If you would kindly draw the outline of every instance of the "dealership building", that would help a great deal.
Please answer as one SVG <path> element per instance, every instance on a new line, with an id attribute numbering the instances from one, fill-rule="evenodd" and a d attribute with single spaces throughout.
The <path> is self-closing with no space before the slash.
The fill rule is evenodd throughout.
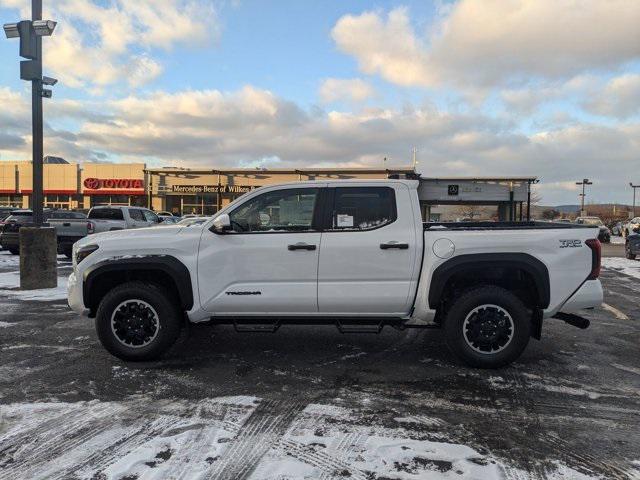
<path id="1" fill-rule="evenodd" d="M 261 186 L 286 182 L 312 180 L 337 180 L 398 178 L 417 177 L 413 167 L 385 168 L 311 168 L 289 169 L 210 169 L 148 168 L 143 163 L 69 163 L 57 157 L 45 157 L 44 174 L 44 196 L 46 208 L 87 209 L 99 205 L 125 205 L 150 207 L 157 211 L 168 211 L 178 215 L 190 214 L 211 215 L 243 194 Z M 533 177 L 483 178 L 448 178 L 420 177 L 421 183 L 418 190 L 423 218 L 435 221 L 448 219 L 443 213 L 448 205 L 479 204 L 496 206 L 501 220 L 520 220 L 526 217 L 526 206 L 531 184 L 538 180 Z M 32 189 L 32 162 L 0 161 L 0 206 L 30 208 Z"/>

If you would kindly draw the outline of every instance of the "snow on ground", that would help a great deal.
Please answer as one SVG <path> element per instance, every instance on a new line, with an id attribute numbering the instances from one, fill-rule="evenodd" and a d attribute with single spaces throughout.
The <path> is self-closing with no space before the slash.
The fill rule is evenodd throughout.
<path id="1" fill-rule="evenodd" d="M 0 416 L 4 425 L 0 434 L 1 468 L 6 478 L 88 478 L 115 479 L 128 478 L 151 479 L 178 478 L 247 478 L 255 480 L 287 480 L 329 478 L 369 479 L 373 478 L 414 479 L 470 479 L 529 478 L 527 473 L 507 465 L 484 450 L 450 441 L 443 432 L 428 431 L 438 426 L 426 421 L 425 430 L 407 430 L 404 420 L 384 427 L 360 420 L 357 412 L 343 407 L 319 404 L 302 405 L 293 401 L 275 401 L 246 396 L 212 398 L 198 401 L 161 400 L 151 403 L 141 396 L 122 402 L 33 403 L 0 406 Z M 558 463 L 549 478 L 590 478 Z M 419 417 L 412 417 L 410 424 L 419 421 Z"/>
<path id="2" fill-rule="evenodd" d="M 20 274 L 16 271 L 10 272 L 0 272 L 0 297 L 11 297 L 22 300 L 46 301 L 63 300 L 67 298 L 67 276 L 58 276 L 57 287 L 47 289 L 25 290 L 20 290 Z"/>
<path id="3" fill-rule="evenodd" d="M 625 243 L 625 238 L 621 236 L 611 236 L 611 244 L 619 244 L 624 245 Z"/>
<path id="4" fill-rule="evenodd" d="M 640 260 L 630 260 L 625 258 L 611 257 L 606 257 L 602 259 L 602 266 L 608 269 L 615 270 L 628 275 L 632 276 L 636 278 L 640 278 Z"/>
<path id="5" fill-rule="evenodd" d="M 0 251 L 0 267 L 13 267 L 18 268 L 19 264 L 19 259 L 20 259 L 19 255 L 13 255 L 7 251 Z"/>

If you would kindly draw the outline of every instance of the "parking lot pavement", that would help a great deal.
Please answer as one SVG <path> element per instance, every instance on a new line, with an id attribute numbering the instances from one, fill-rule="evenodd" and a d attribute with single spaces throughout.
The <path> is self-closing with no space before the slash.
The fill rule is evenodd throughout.
<path id="1" fill-rule="evenodd" d="M 532 340 L 524 355 L 512 367 L 490 371 L 469 369 L 459 364 L 445 348 L 439 331 L 385 329 L 381 335 L 341 335 L 332 327 L 282 327 L 277 334 L 238 334 L 231 327 L 192 326 L 163 361 L 143 364 L 124 363 L 108 355 L 97 342 L 91 321 L 72 314 L 57 294 L 24 296 L 13 290 L 5 272 L 17 271 L 15 259 L 0 255 L 0 351 L 0 478 L 128 478 L 250 478 L 254 479 L 321 478 L 396 479 L 433 478 L 506 478 L 511 479 L 640 478 L 640 280 L 613 269 L 602 270 L 606 305 L 587 314 L 592 327 L 582 331 L 554 319 L 545 323 L 542 342 Z M 71 265 L 60 258 L 61 274 L 67 275 Z"/>

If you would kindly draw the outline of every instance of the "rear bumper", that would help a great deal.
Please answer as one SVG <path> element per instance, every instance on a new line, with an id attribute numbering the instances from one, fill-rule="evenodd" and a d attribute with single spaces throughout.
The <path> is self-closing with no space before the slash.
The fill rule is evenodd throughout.
<path id="1" fill-rule="evenodd" d="M 603 299 L 603 291 L 601 283 L 599 280 L 588 280 L 571 296 L 559 310 L 560 312 L 567 313 L 573 313 L 583 309 L 592 308 L 602 305 Z"/>

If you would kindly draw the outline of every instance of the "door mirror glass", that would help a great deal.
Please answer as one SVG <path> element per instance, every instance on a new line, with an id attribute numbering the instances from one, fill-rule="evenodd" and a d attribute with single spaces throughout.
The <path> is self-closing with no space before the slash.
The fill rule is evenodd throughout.
<path id="1" fill-rule="evenodd" d="M 220 234 L 225 232 L 231 230 L 231 223 L 230 218 L 228 214 L 222 214 L 214 219 L 211 229 L 214 233 L 218 233 Z"/>

